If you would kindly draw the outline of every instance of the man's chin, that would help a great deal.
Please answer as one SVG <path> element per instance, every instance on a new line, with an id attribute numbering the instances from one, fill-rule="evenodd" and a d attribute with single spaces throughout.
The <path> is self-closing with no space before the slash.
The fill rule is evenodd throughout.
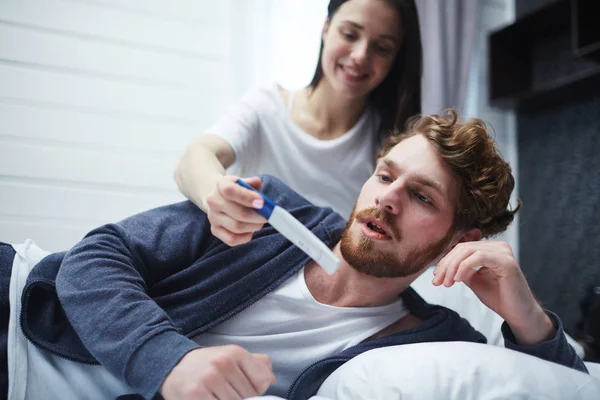
<path id="1" fill-rule="evenodd" d="M 407 269 L 400 264 L 389 265 L 375 264 L 349 263 L 350 266 L 358 272 L 371 277 L 386 279 L 395 278 L 406 278 L 420 275 L 424 271 L 426 267 L 416 266 Z"/>
<path id="2" fill-rule="evenodd" d="M 397 272 L 391 275 L 389 270 L 383 270 L 379 268 L 375 268 L 371 265 L 367 266 L 366 268 L 364 264 L 360 264 L 356 265 L 351 263 L 349 265 L 356 271 L 369 277 L 380 278 L 384 279 L 385 278 L 397 278 Z"/>

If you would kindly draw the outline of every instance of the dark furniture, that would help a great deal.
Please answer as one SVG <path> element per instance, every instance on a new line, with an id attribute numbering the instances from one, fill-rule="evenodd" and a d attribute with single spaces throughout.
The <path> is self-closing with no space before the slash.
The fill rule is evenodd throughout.
<path id="1" fill-rule="evenodd" d="M 535 295 L 545 307 L 554 311 L 560 316 L 568 332 L 574 334 L 577 323 L 581 318 L 579 303 L 591 285 L 600 285 L 600 0 L 516 0 L 517 19 L 514 23 L 489 36 L 490 90 L 491 102 L 495 105 L 516 109 L 518 158 L 518 192 L 524 206 L 519 215 L 519 262 Z"/>
<path id="2" fill-rule="evenodd" d="M 591 94 L 600 87 L 600 2 L 596 0 L 560 0 L 545 3 L 542 7 L 530 10 L 513 24 L 493 33 L 489 38 L 490 82 L 490 98 L 492 105 L 503 107 L 515 107 L 522 110 L 542 109 L 551 105 L 568 102 L 574 97 Z M 554 52 L 560 52 L 559 57 L 548 57 Z"/>

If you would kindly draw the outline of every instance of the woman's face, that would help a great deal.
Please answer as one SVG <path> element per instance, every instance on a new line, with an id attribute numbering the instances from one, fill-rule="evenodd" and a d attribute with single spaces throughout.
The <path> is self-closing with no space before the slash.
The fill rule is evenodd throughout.
<path id="1" fill-rule="evenodd" d="M 339 7 L 333 18 L 325 23 L 323 34 L 323 40 L 322 67 L 325 79 L 338 93 L 350 98 L 364 97 L 384 80 L 392 66 L 401 44 L 402 36 L 400 24 L 400 16 L 396 8 L 389 4 L 384 0 L 348 0 Z"/>

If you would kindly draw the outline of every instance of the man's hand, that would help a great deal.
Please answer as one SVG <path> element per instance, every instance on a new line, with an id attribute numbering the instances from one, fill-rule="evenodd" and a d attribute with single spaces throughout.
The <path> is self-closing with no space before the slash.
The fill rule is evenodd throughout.
<path id="1" fill-rule="evenodd" d="M 465 282 L 485 305 L 497 313 L 507 322 L 514 334 L 519 344 L 536 344 L 555 336 L 556 330 L 548 316 L 541 307 L 533 295 L 508 243 L 496 241 L 459 242 L 439 263 L 434 272 L 435 276 L 432 283 L 437 286 L 443 284 L 448 288 L 456 282 Z"/>
<path id="2" fill-rule="evenodd" d="M 275 380 L 270 359 L 267 355 L 250 353 L 239 346 L 231 345 L 202 348 L 191 351 L 185 355 L 166 378 L 161 387 L 160 392 L 165 400 L 235 400 L 262 395 Z"/>
<path id="3" fill-rule="evenodd" d="M 211 233 L 230 246 L 236 246 L 250 241 L 254 232 L 260 230 L 266 221 L 264 217 L 257 213 L 254 209 L 262 207 L 264 200 L 260 195 L 235 183 L 238 177 L 234 176 L 224 176 L 218 180 L 214 191 L 208 196 L 206 201 L 207 215 L 211 225 Z M 262 184 L 258 177 L 243 179 L 249 184 L 259 190 Z"/>

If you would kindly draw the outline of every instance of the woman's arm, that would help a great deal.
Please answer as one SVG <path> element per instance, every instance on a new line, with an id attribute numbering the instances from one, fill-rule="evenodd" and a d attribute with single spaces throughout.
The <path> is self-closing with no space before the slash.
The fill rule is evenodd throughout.
<path id="1" fill-rule="evenodd" d="M 238 245 L 250 241 L 253 233 L 261 228 L 266 221 L 251 208 L 261 208 L 263 204 L 262 197 L 256 193 L 243 188 L 235 183 L 237 177 L 231 176 L 225 176 L 225 169 L 229 167 L 235 159 L 235 154 L 231 146 L 223 139 L 215 135 L 206 134 L 198 138 L 187 150 L 175 171 L 175 179 L 181 192 L 200 208 L 206 212 L 211 225 L 211 233 L 225 243 L 231 246 Z M 257 177 L 245 180 L 259 190 L 262 182 Z"/>
<path id="2" fill-rule="evenodd" d="M 207 201 L 208 196 L 216 189 L 218 180 L 225 175 L 225 169 L 232 165 L 235 160 L 235 155 L 233 150 L 227 141 L 215 135 L 205 134 L 196 139 L 186 150 L 182 158 L 179 162 L 174 173 L 175 180 L 179 189 L 186 197 L 200 208 L 206 212 L 208 208 Z"/>

